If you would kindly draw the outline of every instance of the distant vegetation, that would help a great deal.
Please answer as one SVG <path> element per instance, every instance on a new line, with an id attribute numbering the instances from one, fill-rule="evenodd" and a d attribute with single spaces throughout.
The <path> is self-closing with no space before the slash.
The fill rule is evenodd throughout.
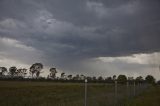
<path id="1" fill-rule="evenodd" d="M 82 74 L 78 74 L 74 76 L 70 74 L 68 75 L 66 75 L 63 71 L 60 76 L 61 77 L 57 77 L 56 74 L 58 73 L 55 67 L 50 68 L 49 71 L 50 72 L 47 77 L 48 78 L 42 77 L 40 76 L 42 72 L 43 67 L 44 67 L 42 63 L 33 63 L 29 69 L 23 68 L 18 69 L 14 66 L 10 67 L 7 71 L 7 68 L 5 67 L 0 67 L 0 80 L 25 80 L 42 81 L 46 81 L 69 82 L 84 82 L 84 79 L 86 79 L 90 82 L 96 82 L 114 83 L 114 81 L 117 81 L 122 84 L 127 82 L 128 81 L 132 83 L 134 81 L 138 82 L 139 83 L 145 83 L 145 82 L 154 84 L 155 83 L 155 79 L 152 75 L 148 75 L 144 78 L 141 76 L 138 77 L 134 79 L 133 77 L 128 77 L 125 75 L 119 75 L 118 77 L 115 75 L 111 77 L 107 77 L 105 78 L 101 76 L 97 77 L 93 76 L 94 77 L 88 76 L 86 76 Z"/>

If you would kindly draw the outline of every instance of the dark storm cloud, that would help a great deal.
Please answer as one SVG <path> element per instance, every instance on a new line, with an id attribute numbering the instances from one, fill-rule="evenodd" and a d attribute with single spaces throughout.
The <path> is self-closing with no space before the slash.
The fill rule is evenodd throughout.
<path id="1" fill-rule="evenodd" d="M 110 56 L 122 56 L 131 55 L 135 53 L 151 53 L 156 51 L 160 51 L 160 17 L 159 13 L 160 9 L 160 4 L 159 0 L 117 0 L 44 0 L 0 0 L 0 36 L 9 38 L 16 39 L 21 42 L 25 45 L 30 46 L 40 51 L 42 51 L 46 61 L 46 63 L 50 64 L 54 63 L 58 66 L 65 65 L 66 66 L 75 62 L 76 61 L 80 61 L 84 59 L 88 59 L 92 58 Z"/>

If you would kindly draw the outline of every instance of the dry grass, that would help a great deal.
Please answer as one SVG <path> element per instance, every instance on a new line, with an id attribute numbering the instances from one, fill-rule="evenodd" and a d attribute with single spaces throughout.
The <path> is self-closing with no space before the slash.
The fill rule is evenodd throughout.
<path id="1" fill-rule="evenodd" d="M 41 82 L 20 82 L 10 81 L 12 82 L 5 81 L 1 81 L 0 84 L 0 106 L 83 106 L 84 104 L 84 84 L 78 83 L 61 83 Z M 88 87 L 88 105 L 91 106 L 102 106 L 108 104 L 112 104 L 114 100 L 114 92 L 113 85 L 97 84 L 89 84 Z"/>
<path id="2" fill-rule="evenodd" d="M 23 82 L 13 81 L 0 81 L 0 106 L 84 106 L 84 84 L 82 83 L 61 83 L 43 82 L 29 82 L 21 81 Z M 100 84 L 96 83 L 98 84 L 88 84 L 88 85 L 87 106 L 113 106 L 114 104 L 115 97 L 114 96 L 114 85 L 112 84 Z M 118 103 L 122 102 L 123 101 L 127 98 L 126 86 L 122 85 L 118 85 Z M 133 95 L 132 91 L 134 90 L 130 88 L 131 94 L 132 95 Z"/>
<path id="3" fill-rule="evenodd" d="M 144 92 L 132 100 L 126 103 L 127 106 L 160 106 L 160 86 L 152 86 L 152 87 L 148 89 Z"/>

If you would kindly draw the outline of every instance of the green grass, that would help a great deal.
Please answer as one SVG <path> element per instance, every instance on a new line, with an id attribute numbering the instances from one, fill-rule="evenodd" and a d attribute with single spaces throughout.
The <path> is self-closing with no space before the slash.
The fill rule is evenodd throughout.
<path id="1" fill-rule="evenodd" d="M 148 89 L 144 92 L 132 100 L 126 103 L 126 106 L 160 106 L 160 86 L 152 86 L 152 87 Z"/>

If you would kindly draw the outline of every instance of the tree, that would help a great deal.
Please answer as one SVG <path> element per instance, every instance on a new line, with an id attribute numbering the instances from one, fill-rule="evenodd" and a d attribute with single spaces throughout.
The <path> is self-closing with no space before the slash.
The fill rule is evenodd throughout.
<path id="1" fill-rule="evenodd" d="M 143 82 L 144 80 L 142 76 L 140 76 L 135 79 L 137 83 L 138 82 Z"/>
<path id="2" fill-rule="evenodd" d="M 145 78 L 146 82 L 151 83 L 149 84 L 154 84 L 155 82 L 155 78 L 151 75 L 147 75 Z"/>
<path id="3" fill-rule="evenodd" d="M 80 80 L 80 75 L 78 74 L 74 77 L 76 77 L 76 80 Z"/>
<path id="4" fill-rule="evenodd" d="M 85 79 L 85 75 L 81 74 L 80 76 L 80 80 L 84 80 Z"/>
<path id="5" fill-rule="evenodd" d="M 55 79 L 57 71 L 56 72 L 56 68 L 50 68 L 49 72 L 50 70 L 50 77 Z"/>
<path id="6" fill-rule="evenodd" d="M 116 80 L 116 75 L 113 75 L 113 80 Z"/>
<path id="7" fill-rule="evenodd" d="M 97 79 L 94 75 L 92 78 L 93 81 L 96 81 Z"/>
<path id="8" fill-rule="evenodd" d="M 91 81 L 92 79 L 92 77 L 88 76 L 84 79 L 88 79 L 86 80 Z M 81 80 L 80 78 L 79 80 Z"/>
<path id="9" fill-rule="evenodd" d="M 23 77 L 25 77 L 27 73 L 27 69 L 25 68 L 23 68 L 21 72 Z"/>
<path id="10" fill-rule="evenodd" d="M 9 68 L 9 73 L 11 76 L 12 77 L 16 76 L 17 74 L 17 68 L 14 66 Z"/>
<path id="11" fill-rule="evenodd" d="M 100 81 L 104 80 L 102 76 L 99 76 L 98 79 L 98 81 Z"/>
<path id="12" fill-rule="evenodd" d="M 113 82 L 113 81 L 112 77 L 108 77 L 104 80 L 109 83 Z"/>
<path id="13" fill-rule="evenodd" d="M 25 77 L 25 76 L 27 73 L 27 69 L 23 68 L 21 68 L 17 70 L 17 72 L 18 76 Z"/>
<path id="14" fill-rule="evenodd" d="M 37 71 L 36 74 L 37 79 L 38 78 L 40 74 L 40 71 Z"/>
<path id="15" fill-rule="evenodd" d="M 72 75 L 68 75 L 68 79 L 71 80 L 72 79 Z"/>
<path id="16" fill-rule="evenodd" d="M 73 80 L 80 80 L 80 75 L 78 73 L 77 75 L 73 77 Z"/>
<path id="17" fill-rule="evenodd" d="M 158 83 L 156 84 L 160 85 L 160 80 L 156 82 Z"/>
<path id="18" fill-rule="evenodd" d="M 117 79 L 117 81 L 121 83 L 125 83 L 127 81 L 127 77 L 124 75 L 119 75 Z"/>
<path id="19" fill-rule="evenodd" d="M 36 77 L 39 77 L 40 74 L 42 69 L 43 69 L 43 64 L 41 63 L 37 63 L 33 64 L 30 68 L 30 70 L 29 70 L 32 77 L 32 79 L 35 73 Z"/>
<path id="20" fill-rule="evenodd" d="M 0 76 L 4 76 L 7 71 L 7 68 L 5 67 L 0 67 Z"/>
<path id="21" fill-rule="evenodd" d="M 65 73 L 63 73 L 65 72 L 61 73 L 61 79 L 64 79 L 65 77 Z"/>

